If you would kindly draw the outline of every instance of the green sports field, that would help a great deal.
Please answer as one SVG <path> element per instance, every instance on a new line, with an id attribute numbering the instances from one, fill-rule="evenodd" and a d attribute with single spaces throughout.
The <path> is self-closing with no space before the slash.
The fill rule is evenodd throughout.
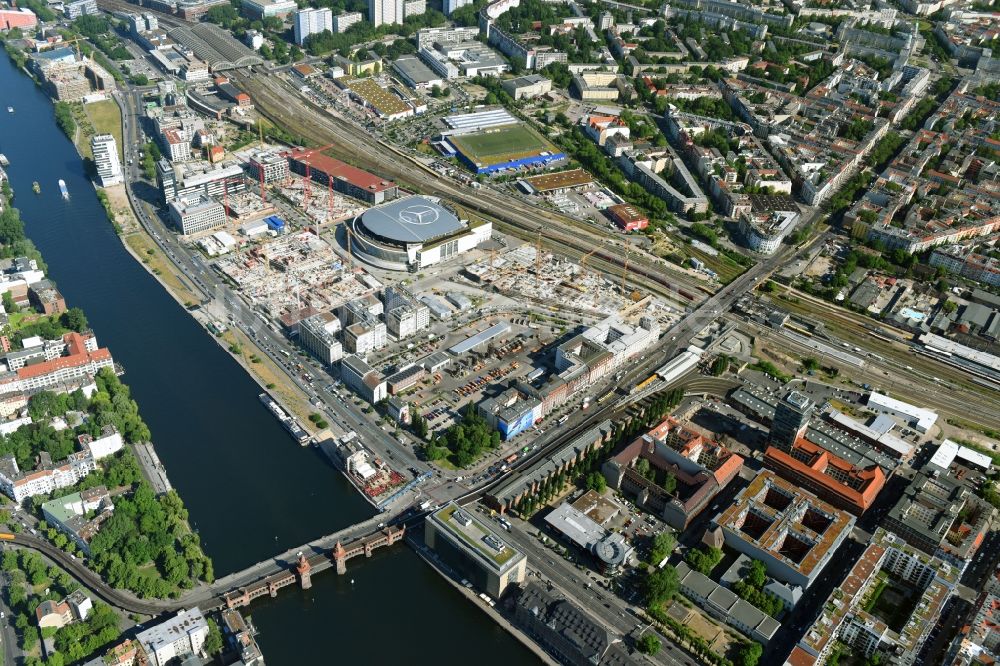
<path id="1" fill-rule="evenodd" d="M 516 124 L 495 128 L 491 128 L 475 133 L 448 136 L 448 141 L 460 152 L 473 162 L 482 165 L 488 165 L 511 161 L 538 154 L 545 151 L 556 152 L 556 148 L 525 125 Z"/>

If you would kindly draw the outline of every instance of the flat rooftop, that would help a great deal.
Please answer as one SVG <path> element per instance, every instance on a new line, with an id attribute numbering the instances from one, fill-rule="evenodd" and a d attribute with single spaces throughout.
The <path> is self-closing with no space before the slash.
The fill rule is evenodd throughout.
<path id="1" fill-rule="evenodd" d="M 470 510 L 462 508 L 453 502 L 428 516 L 435 524 L 460 540 L 482 560 L 486 561 L 492 569 L 501 572 L 518 559 L 519 552 L 499 535 L 477 519 Z"/>
<path id="2" fill-rule="evenodd" d="M 537 192 L 541 193 L 564 188 L 582 186 L 593 182 L 593 178 L 589 173 L 582 169 L 574 169 L 553 173 L 542 174 L 535 176 L 526 177 L 521 179 Z"/>
<path id="3" fill-rule="evenodd" d="M 294 150 L 287 155 L 292 160 L 309 165 L 311 169 L 315 169 L 323 172 L 332 178 L 350 183 L 356 187 L 373 192 L 380 192 L 397 187 L 394 182 L 379 177 L 368 172 L 349 165 L 339 160 L 311 150 Z"/>

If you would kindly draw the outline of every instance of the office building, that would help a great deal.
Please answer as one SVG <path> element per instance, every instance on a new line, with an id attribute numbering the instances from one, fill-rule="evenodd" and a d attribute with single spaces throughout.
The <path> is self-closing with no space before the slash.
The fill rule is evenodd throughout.
<path id="1" fill-rule="evenodd" d="M 263 172 L 263 182 L 267 184 L 284 181 L 289 175 L 289 167 L 287 158 L 276 152 L 268 151 L 258 151 L 251 155 L 246 165 L 246 169 L 249 176 L 259 183 L 261 179 L 261 172 Z"/>
<path id="2" fill-rule="evenodd" d="M 338 33 L 342 33 L 348 30 L 353 25 L 362 21 L 363 20 L 363 16 L 361 12 L 344 12 L 333 17 L 333 32 Z"/>
<path id="3" fill-rule="evenodd" d="M 502 84 L 503 89 L 516 100 L 534 98 L 545 94 L 551 91 L 552 87 L 552 81 L 544 76 L 537 74 L 531 74 L 503 81 Z"/>
<path id="4" fill-rule="evenodd" d="M 0 30 L 4 31 L 16 28 L 32 28 L 38 25 L 37 16 L 30 9 L 24 8 L 4 8 L 0 10 Z"/>
<path id="5" fill-rule="evenodd" d="M 514 610 L 514 623 L 539 644 L 549 653 L 555 656 L 558 663 L 574 666 L 592 666 L 596 664 L 622 666 L 638 666 L 641 662 L 630 654 L 614 634 L 605 626 L 565 599 L 558 596 L 535 581 L 518 587 Z"/>
<path id="6" fill-rule="evenodd" d="M 340 320 L 330 312 L 323 312 L 301 320 L 299 324 L 299 343 L 326 366 L 331 366 L 343 357 L 342 343 L 337 339 L 337 334 L 341 329 Z"/>
<path id="7" fill-rule="evenodd" d="M 420 15 L 426 12 L 426 0 L 404 0 L 403 11 L 404 19 L 407 18 Z"/>
<path id="8" fill-rule="evenodd" d="M 623 534 L 607 530 L 584 512 L 567 501 L 546 515 L 545 522 L 558 533 L 581 550 L 591 555 L 603 572 L 616 572 L 628 559 L 632 552 L 631 546 L 626 542 Z"/>
<path id="9" fill-rule="evenodd" d="M 95 15 L 99 12 L 96 0 L 75 0 L 64 4 L 64 14 L 68 19 L 73 20 L 85 15 Z"/>
<path id="10" fill-rule="evenodd" d="M 502 439 L 506 441 L 525 431 L 542 418 L 541 408 L 542 404 L 537 398 L 525 395 L 520 392 L 515 388 L 510 388 L 495 397 L 485 399 L 478 406 L 478 413 L 485 419 L 489 425 L 499 431 Z"/>
<path id="11" fill-rule="evenodd" d="M 371 368 L 363 359 L 352 354 L 341 358 L 341 379 L 345 385 L 369 403 L 374 404 L 383 400 L 388 396 L 387 383 L 381 374 Z"/>
<path id="12" fill-rule="evenodd" d="M 762 470 L 754 479 L 713 522 L 722 529 L 726 545 L 763 563 L 773 578 L 805 589 L 817 580 L 837 549 L 849 537 L 855 523 L 854 516 L 833 506 L 767 470 Z"/>
<path id="13" fill-rule="evenodd" d="M 271 17 L 284 18 L 299 8 L 294 0 L 243 0 L 240 6 L 243 12 L 251 19 L 261 19 Z"/>
<path id="14" fill-rule="evenodd" d="M 476 588 L 497 599 L 502 595 L 509 584 L 524 582 L 527 562 L 526 556 L 473 514 L 471 510 L 459 507 L 454 501 L 427 516 L 425 523 L 425 544 L 437 553 L 442 562 L 462 575 Z"/>
<path id="15" fill-rule="evenodd" d="M 744 461 L 742 457 L 668 417 L 661 423 L 629 444 L 606 462 L 602 469 L 609 486 L 627 496 L 634 497 L 636 505 L 660 517 L 674 529 L 684 530 L 739 473 Z M 666 477 L 673 477 L 675 488 L 669 492 L 663 488 Z M 636 466 L 639 461 L 645 461 L 649 470 L 646 474 L 640 473 Z"/>
<path id="16" fill-rule="evenodd" d="M 371 24 L 376 27 L 386 24 L 402 24 L 404 19 L 404 0 L 368 0 L 368 19 Z"/>
<path id="17" fill-rule="evenodd" d="M 193 195 L 185 197 L 179 197 L 170 202 L 169 207 L 170 217 L 174 224 L 181 230 L 182 234 L 187 235 L 203 231 L 217 229 L 226 225 L 226 213 L 223 205 L 203 195 Z"/>
<path id="18" fill-rule="evenodd" d="M 208 635 L 209 629 L 207 622 L 199 608 L 196 607 L 180 611 L 173 617 L 157 625 L 139 632 L 136 637 L 146 651 L 150 666 L 165 666 L 173 660 L 181 660 L 185 657 L 199 654 Z"/>
<path id="19" fill-rule="evenodd" d="M 296 11 L 294 17 L 293 28 L 295 43 L 301 46 L 309 35 L 320 33 L 326 30 L 333 32 L 333 17 L 332 10 L 328 8 L 309 8 Z"/>
<path id="20" fill-rule="evenodd" d="M 804 434 L 811 416 L 815 407 L 814 403 L 805 395 L 795 391 L 791 391 L 777 405 L 770 431 L 770 441 L 778 445 L 791 446 Z"/>
<path id="21" fill-rule="evenodd" d="M 92 136 L 91 147 L 98 180 L 102 187 L 106 187 L 124 182 L 115 139 L 111 134 L 101 134 Z"/>

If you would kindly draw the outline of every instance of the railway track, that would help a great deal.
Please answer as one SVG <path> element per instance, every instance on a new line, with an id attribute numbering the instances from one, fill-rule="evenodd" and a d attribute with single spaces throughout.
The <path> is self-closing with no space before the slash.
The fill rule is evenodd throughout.
<path id="1" fill-rule="evenodd" d="M 109 12 L 140 13 L 138 12 L 153 14 L 158 18 L 159 22 L 168 27 L 178 27 L 195 23 L 191 21 L 182 18 L 174 14 L 162 12 L 139 4 L 135 4 L 121 0 L 98 0 L 98 5 L 99 9 Z"/>
<path id="2" fill-rule="evenodd" d="M 596 234 L 593 230 L 571 218 L 531 206 L 514 198 L 483 190 L 471 191 L 451 182 L 394 146 L 375 140 L 362 129 L 346 122 L 339 122 L 319 107 L 306 101 L 272 77 L 250 76 L 241 73 L 235 76 L 254 99 L 259 111 L 273 122 L 322 145 L 330 144 L 340 155 L 350 155 L 349 162 L 404 183 L 411 183 L 425 192 L 443 197 L 498 222 L 498 226 L 528 240 L 536 240 L 540 231 L 542 241 L 547 246 L 569 256 L 581 256 L 597 249 L 590 262 L 593 267 L 603 267 L 608 274 L 620 276 L 626 268 L 633 284 L 676 301 L 687 303 L 713 292 L 685 276 L 667 273 L 662 264 L 637 252 L 627 260 L 625 246 L 602 248 L 610 238 Z M 311 122 L 303 123 L 303 117 L 309 117 Z"/>

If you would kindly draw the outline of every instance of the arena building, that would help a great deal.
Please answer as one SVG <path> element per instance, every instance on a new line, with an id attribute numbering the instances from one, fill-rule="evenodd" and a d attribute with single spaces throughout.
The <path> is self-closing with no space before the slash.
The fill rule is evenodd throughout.
<path id="1" fill-rule="evenodd" d="M 476 247 L 490 238 L 492 231 L 492 223 L 461 219 L 461 211 L 444 206 L 438 198 L 414 195 L 371 208 L 355 218 L 351 223 L 351 251 L 363 261 L 384 269 L 413 272 L 455 257 Z"/>

